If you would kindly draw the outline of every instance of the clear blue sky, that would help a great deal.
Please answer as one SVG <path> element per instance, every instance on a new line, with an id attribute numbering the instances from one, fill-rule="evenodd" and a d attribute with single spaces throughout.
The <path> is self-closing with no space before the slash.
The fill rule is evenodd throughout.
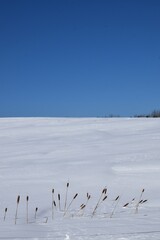
<path id="1" fill-rule="evenodd" d="M 52 116 L 56 117 L 69 116 L 75 117 L 90 116 L 103 116 L 111 114 L 126 116 L 143 113 L 147 113 L 155 109 L 160 109 L 160 0 L 0 0 L 0 116 Z"/>

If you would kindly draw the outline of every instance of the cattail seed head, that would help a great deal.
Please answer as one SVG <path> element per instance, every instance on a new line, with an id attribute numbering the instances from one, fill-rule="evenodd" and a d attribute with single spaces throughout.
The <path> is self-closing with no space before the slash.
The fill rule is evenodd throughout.
<path id="1" fill-rule="evenodd" d="M 146 189 L 142 189 L 142 194 L 145 190 Z"/>
<path id="2" fill-rule="evenodd" d="M 36 207 L 35 211 L 37 212 L 38 211 L 38 207 Z"/>
<path id="3" fill-rule="evenodd" d="M 69 181 L 67 184 L 67 189 L 69 186 Z"/>
<path id="4" fill-rule="evenodd" d="M 86 206 L 84 203 L 83 206 L 82 205 L 81 210 L 85 208 Z"/>
<path id="5" fill-rule="evenodd" d="M 58 194 L 58 199 L 60 202 L 60 194 Z"/>
<path id="6" fill-rule="evenodd" d="M 56 207 L 56 203 L 57 202 L 53 201 L 55 207 Z"/>
<path id="7" fill-rule="evenodd" d="M 107 188 L 105 188 L 102 190 L 102 194 L 106 194 L 107 192 Z"/>
<path id="8" fill-rule="evenodd" d="M 77 192 L 73 198 L 74 200 L 78 195 L 78 194 Z"/>
<path id="9" fill-rule="evenodd" d="M 17 200 L 17 204 L 19 204 L 20 200 L 20 195 L 18 195 Z"/>
<path id="10" fill-rule="evenodd" d="M 115 199 L 116 202 L 119 198 L 119 197 L 118 195 Z"/>
<path id="11" fill-rule="evenodd" d="M 122 206 L 125 207 L 126 207 L 130 204 L 128 203 L 127 203 Z"/>
<path id="12" fill-rule="evenodd" d="M 105 196 L 102 201 L 105 201 L 107 198 L 107 196 Z"/>
<path id="13" fill-rule="evenodd" d="M 5 213 L 6 213 L 8 209 L 6 207 L 5 209 Z"/>
<path id="14" fill-rule="evenodd" d="M 52 189 L 52 193 L 54 193 L 54 189 Z"/>
<path id="15" fill-rule="evenodd" d="M 85 204 L 81 204 L 80 208 L 82 209 L 84 205 Z"/>
<path id="16" fill-rule="evenodd" d="M 27 203 L 29 200 L 29 196 L 27 196 L 26 199 Z"/>

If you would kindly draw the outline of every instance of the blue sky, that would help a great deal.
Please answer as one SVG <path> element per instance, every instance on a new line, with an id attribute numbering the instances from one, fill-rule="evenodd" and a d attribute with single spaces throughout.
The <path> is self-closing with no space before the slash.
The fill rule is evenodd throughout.
<path id="1" fill-rule="evenodd" d="M 0 0 L 0 117 L 17 116 L 27 116 L 62 117 L 66 116 L 77 117 L 82 117 L 103 116 L 111 114 L 125 116 L 129 116 L 142 113 L 147 113 L 155 109 L 160 109 L 160 0 L 22 0 Z"/>

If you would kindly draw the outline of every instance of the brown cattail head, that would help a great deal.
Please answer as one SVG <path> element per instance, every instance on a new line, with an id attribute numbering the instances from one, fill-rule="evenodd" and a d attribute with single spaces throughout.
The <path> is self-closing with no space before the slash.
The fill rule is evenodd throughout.
<path id="1" fill-rule="evenodd" d="M 142 189 L 142 194 L 145 190 L 146 189 Z"/>
<path id="2" fill-rule="evenodd" d="M 37 212 L 38 211 L 38 207 L 36 207 L 35 211 Z"/>
<path id="3" fill-rule="evenodd" d="M 73 198 L 74 200 L 78 195 L 78 194 L 77 192 Z"/>
<path id="4" fill-rule="evenodd" d="M 87 206 L 84 204 L 82 204 L 84 205 L 80 208 L 83 209 Z"/>
<path id="5" fill-rule="evenodd" d="M 6 207 L 5 209 L 5 213 L 6 213 L 8 209 Z"/>
<path id="6" fill-rule="evenodd" d="M 27 203 L 29 200 L 29 196 L 27 196 L 26 199 Z"/>
<path id="7" fill-rule="evenodd" d="M 54 189 L 52 189 L 52 193 L 54 193 Z"/>
<path id="8" fill-rule="evenodd" d="M 58 199 L 60 202 L 60 194 L 58 194 Z"/>
<path id="9" fill-rule="evenodd" d="M 139 204 L 143 203 L 143 200 L 141 200 L 140 199 Z"/>
<path id="10" fill-rule="evenodd" d="M 126 207 L 130 204 L 128 203 L 127 203 L 122 206 L 125 207 Z"/>
<path id="11" fill-rule="evenodd" d="M 20 195 L 18 195 L 17 200 L 17 204 L 19 204 L 20 200 Z"/>
<path id="12" fill-rule="evenodd" d="M 105 196 L 102 201 L 105 201 L 107 198 L 107 196 Z"/>
<path id="13" fill-rule="evenodd" d="M 115 199 L 116 202 L 119 198 L 119 197 L 118 195 Z"/>
<path id="14" fill-rule="evenodd" d="M 144 202 L 143 203 L 147 202 L 149 200 L 146 199 L 142 201 Z"/>
<path id="15" fill-rule="evenodd" d="M 88 195 L 88 201 L 91 197 L 91 195 Z"/>
<path id="16" fill-rule="evenodd" d="M 107 192 L 107 188 L 105 188 L 102 190 L 102 194 L 106 194 Z"/>
<path id="17" fill-rule="evenodd" d="M 80 207 L 82 210 L 85 205 L 83 204 L 82 204 L 81 203 Z"/>
<path id="18" fill-rule="evenodd" d="M 67 182 L 67 189 L 69 186 L 69 182 Z"/>
<path id="19" fill-rule="evenodd" d="M 53 201 L 55 207 L 56 207 L 56 203 L 57 202 Z"/>

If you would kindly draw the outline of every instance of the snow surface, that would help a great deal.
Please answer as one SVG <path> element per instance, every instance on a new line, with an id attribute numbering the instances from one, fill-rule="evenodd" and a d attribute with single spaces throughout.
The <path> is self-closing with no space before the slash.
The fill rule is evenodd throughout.
<path id="1" fill-rule="evenodd" d="M 160 119 L 113 118 L 109 119 L 105 118 L 0 118 L 0 125 L 0 235 L 0 239 L 27 239 L 31 240 L 46 239 L 82 239 L 87 240 L 94 239 L 137 240 L 160 239 Z M 64 216 L 64 206 L 66 190 L 66 185 L 69 180 L 67 207 L 77 192 L 77 197 L 73 202 Z M 107 190 L 107 199 L 100 203 L 94 215 L 92 213 L 105 186 Z M 15 214 L 18 194 L 20 198 L 17 221 L 15 226 Z M 27 224 L 26 215 L 26 196 L 29 196 L 28 206 L 29 212 L 29 219 Z M 85 209 L 80 210 L 80 205 L 86 203 L 88 192 L 91 196 Z M 52 189 L 54 189 L 54 199 L 57 205 L 52 211 Z M 135 210 L 140 199 L 148 201 L 138 205 L 138 211 Z M 60 205 L 60 211 L 57 195 L 61 196 Z M 35 210 L 38 206 L 37 217 L 35 220 Z M 4 222 L 5 207 L 7 209 L 6 218 Z M 127 207 L 123 207 L 124 203 L 129 203 Z M 118 201 L 114 200 L 119 196 Z"/>

